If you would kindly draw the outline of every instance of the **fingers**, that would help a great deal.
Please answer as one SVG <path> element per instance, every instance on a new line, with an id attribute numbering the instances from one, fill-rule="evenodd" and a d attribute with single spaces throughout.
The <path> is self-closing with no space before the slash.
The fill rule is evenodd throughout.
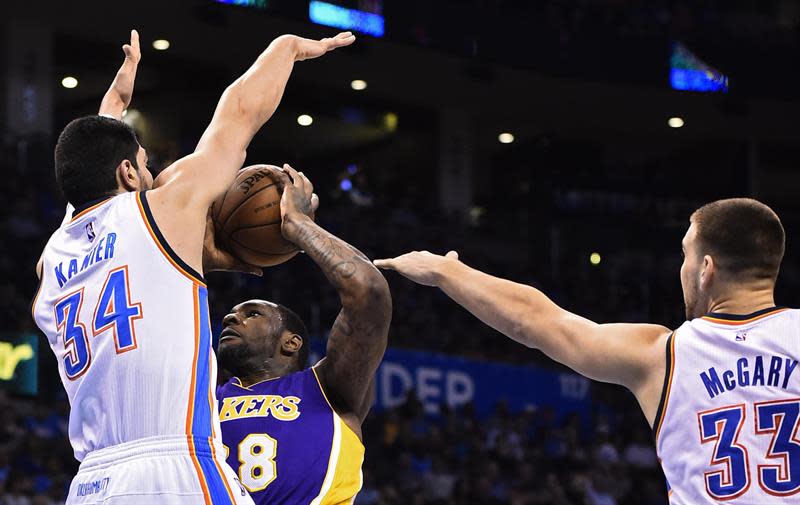
<path id="1" fill-rule="evenodd" d="M 445 255 L 446 258 L 455 259 L 457 260 L 458 258 L 459 257 L 457 252 L 452 250 Z"/>
<path id="2" fill-rule="evenodd" d="M 284 164 L 284 170 L 290 171 L 294 180 L 295 186 L 303 191 L 306 196 L 310 199 L 312 197 L 314 188 L 310 180 L 305 176 L 303 172 L 298 172 L 294 169 L 288 164 Z"/>
<path id="3" fill-rule="evenodd" d="M 265 168 L 270 172 L 272 180 L 273 180 L 281 191 L 288 185 L 292 184 L 291 180 L 286 172 L 276 167 L 266 166 Z"/>
<path id="4" fill-rule="evenodd" d="M 334 37 L 330 39 L 327 39 L 328 46 L 327 50 L 329 51 L 336 48 L 341 47 L 347 46 L 355 42 L 355 35 L 348 31 L 349 32 L 343 32 L 338 34 Z"/>
<path id="5" fill-rule="evenodd" d="M 311 200 L 312 212 L 316 212 L 319 207 L 319 199 L 318 195 L 316 193 L 312 194 Z"/>
<path id="6" fill-rule="evenodd" d="M 284 164 L 283 167 L 284 172 L 288 174 L 292 181 L 294 186 L 298 188 L 302 188 L 303 182 L 301 177 L 299 173 L 293 168 L 288 164 Z"/>
<path id="7" fill-rule="evenodd" d="M 130 45 L 134 50 L 139 51 L 139 35 L 137 30 L 133 29 L 132 31 L 131 29 L 131 34 Z"/>
<path id="8" fill-rule="evenodd" d="M 372 262 L 375 266 L 381 269 L 396 270 L 395 259 L 377 259 Z"/>

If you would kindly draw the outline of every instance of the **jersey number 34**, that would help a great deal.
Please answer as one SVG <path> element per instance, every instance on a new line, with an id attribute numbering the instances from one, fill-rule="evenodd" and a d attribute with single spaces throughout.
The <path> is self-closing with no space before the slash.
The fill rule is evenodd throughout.
<path id="1" fill-rule="evenodd" d="M 113 270 L 108 274 L 95 307 L 91 326 L 93 338 L 107 331 L 112 330 L 117 355 L 137 348 L 134 325 L 134 321 L 143 317 L 141 303 L 131 303 L 127 265 Z M 92 351 L 85 324 L 79 319 L 84 299 L 84 288 L 82 287 L 57 301 L 54 308 L 57 330 L 64 346 L 65 353 L 62 359 L 66 376 L 71 380 L 76 380 L 88 370 L 92 360 Z"/>

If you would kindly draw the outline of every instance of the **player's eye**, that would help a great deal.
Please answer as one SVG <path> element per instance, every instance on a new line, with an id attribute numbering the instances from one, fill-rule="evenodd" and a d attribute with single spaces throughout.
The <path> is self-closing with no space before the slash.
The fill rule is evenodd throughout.
<path id="1" fill-rule="evenodd" d="M 248 312 L 248 317 L 256 317 L 261 315 L 258 311 L 252 310 Z"/>

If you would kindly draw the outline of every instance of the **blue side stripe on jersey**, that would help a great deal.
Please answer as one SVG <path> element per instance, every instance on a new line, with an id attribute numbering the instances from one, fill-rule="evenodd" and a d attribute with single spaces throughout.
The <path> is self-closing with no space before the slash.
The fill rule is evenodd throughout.
<path id="1" fill-rule="evenodd" d="M 209 363 L 209 356 L 211 341 L 208 305 L 207 300 L 208 296 L 206 287 L 197 286 L 198 294 L 198 304 L 199 334 L 198 353 L 193 411 L 192 434 L 195 439 L 206 439 L 211 436 L 211 415 L 208 396 L 210 376 Z"/>
<path id="2" fill-rule="evenodd" d="M 192 424 L 192 433 L 196 451 L 203 475 L 206 481 L 213 505 L 233 505 L 219 471 L 211 457 L 212 452 L 209 441 L 211 436 L 212 416 L 209 403 L 209 387 L 211 371 L 209 364 L 209 357 L 211 342 L 210 317 L 208 307 L 208 295 L 207 288 L 197 285 L 198 294 L 199 342 L 194 399 L 194 414 Z"/>
<path id="3" fill-rule="evenodd" d="M 203 439 L 195 439 L 195 445 L 198 455 L 203 454 L 208 454 L 208 456 L 202 457 L 198 457 L 199 462 L 208 487 L 213 505 L 233 505 L 222 477 L 213 460 L 210 455 L 211 451 L 210 445 L 207 438 Z"/>

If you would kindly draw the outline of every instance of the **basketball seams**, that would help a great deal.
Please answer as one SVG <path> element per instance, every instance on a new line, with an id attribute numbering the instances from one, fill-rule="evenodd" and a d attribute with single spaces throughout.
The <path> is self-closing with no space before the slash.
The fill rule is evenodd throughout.
<path id="1" fill-rule="evenodd" d="M 228 239 L 239 247 L 246 249 L 255 253 L 260 254 L 271 256 L 283 256 L 293 254 L 295 254 L 300 251 L 297 249 L 291 251 L 280 253 L 269 252 L 253 248 L 239 241 L 232 237 Z M 273 225 L 262 225 L 265 226 L 275 226 Z"/>
<path id="2" fill-rule="evenodd" d="M 246 202 L 252 198 L 255 195 L 263 191 L 277 185 L 274 182 L 270 184 L 260 188 L 247 195 L 233 208 L 219 227 L 219 228 L 224 230 L 230 220 L 233 216 L 240 209 L 245 206 Z M 223 201 L 223 203 L 227 195 L 227 191 Z M 220 215 L 223 209 L 220 207 Z M 280 196 L 279 194 L 278 200 L 280 200 Z"/>

